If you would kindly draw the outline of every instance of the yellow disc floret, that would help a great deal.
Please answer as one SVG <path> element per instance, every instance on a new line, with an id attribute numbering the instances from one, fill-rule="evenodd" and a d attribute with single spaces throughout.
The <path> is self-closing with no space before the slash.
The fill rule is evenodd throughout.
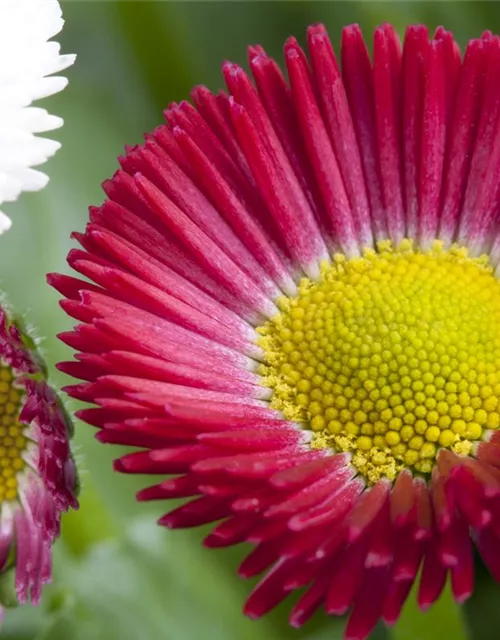
<path id="1" fill-rule="evenodd" d="M 361 258 L 350 259 L 336 254 L 332 264 L 323 264 L 320 282 L 302 280 L 297 297 L 279 299 L 280 314 L 259 328 L 259 343 L 267 357 L 261 368 L 262 383 L 273 390 L 271 405 L 313 432 L 312 446 L 352 452 L 352 463 L 370 484 L 382 477 L 395 478 L 403 467 L 425 474 L 432 470 L 439 448 L 450 449 L 461 455 L 468 455 L 487 429 L 497 429 L 500 425 L 500 285 L 485 257 L 470 258 L 466 249 L 455 246 L 445 251 L 438 241 L 426 252 L 415 251 L 410 241 L 404 240 L 396 250 L 389 242 L 380 243 L 377 251 L 367 249 Z"/>
<path id="2" fill-rule="evenodd" d="M 18 421 L 23 392 L 15 386 L 15 379 L 11 370 L 8 366 L 0 365 L 0 502 L 16 500 L 18 496 L 17 477 L 18 473 L 23 470 L 25 463 L 21 456 L 27 445 L 27 439 L 23 433 L 24 428 Z"/>

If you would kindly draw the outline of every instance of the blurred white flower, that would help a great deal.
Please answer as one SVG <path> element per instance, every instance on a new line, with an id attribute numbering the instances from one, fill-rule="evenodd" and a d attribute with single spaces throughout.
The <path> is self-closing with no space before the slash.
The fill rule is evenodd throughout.
<path id="1" fill-rule="evenodd" d="M 52 75 L 70 66 L 74 61 L 75 55 L 60 55 L 60 44 L 48 40 L 62 29 L 64 23 L 58 0 L 0 0 L 0 204 L 16 200 L 22 191 L 35 191 L 45 187 L 49 178 L 43 173 L 32 168 L 43 163 L 58 150 L 61 143 L 34 135 L 61 127 L 64 121 L 41 108 L 30 106 L 33 101 L 61 91 L 67 84 L 67 78 Z M 0 234 L 11 226 L 10 219 L 0 211 Z"/>

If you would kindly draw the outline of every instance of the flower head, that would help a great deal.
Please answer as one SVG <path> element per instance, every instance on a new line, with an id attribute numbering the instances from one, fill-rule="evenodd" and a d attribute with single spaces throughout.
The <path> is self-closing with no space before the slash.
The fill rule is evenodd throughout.
<path id="1" fill-rule="evenodd" d="M 65 297 L 61 306 L 82 324 L 60 337 L 77 351 L 76 361 L 61 364 L 60 369 L 85 382 L 67 388 L 72 396 L 97 405 L 81 411 L 80 417 L 98 428 L 97 440 L 143 448 L 115 461 L 119 472 L 174 475 L 139 493 L 139 500 L 189 498 L 159 521 L 168 527 L 188 527 L 219 521 L 204 543 L 212 548 L 248 541 L 256 546 L 238 570 L 243 577 L 266 573 L 247 601 L 246 614 L 260 617 L 296 589 L 305 589 L 290 617 L 291 625 L 302 626 L 321 604 L 332 615 L 351 611 L 345 637 L 365 639 L 379 618 L 394 624 L 421 568 L 417 600 L 424 610 L 438 598 L 449 575 L 455 600 L 461 604 L 473 591 L 473 543 L 494 576 L 500 581 L 500 284 L 499 279 L 500 39 L 488 33 L 469 43 L 462 59 L 452 35 L 440 27 L 431 39 L 423 26 L 408 27 L 403 46 L 389 24 L 376 29 L 372 62 L 358 26 L 347 27 L 342 33 L 341 70 L 323 26 L 308 28 L 309 61 L 293 37 L 284 45 L 289 86 L 277 64 L 259 47 L 250 47 L 249 60 L 255 86 L 239 66 L 227 63 L 222 67 L 229 94 L 194 88 L 193 103 L 172 104 L 165 113 L 167 122 L 120 158 L 121 169 L 103 185 L 108 200 L 92 209 L 85 234 L 74 234 L 83 248 L 69 252 L 70 266 L 95 283 L 55 274 L 48 279 Z"/>
<path id="2" fill-rule="evenodd" d="M 15 567 L 15 585 L 18 602 L 23 603 L 29 601 L 36 605 L 40 598 L 42 585 L 51 579 L 51 547 L 60 530 L 60 515 L 71 507 L 77 508 L 77 477 L 68 442 L 73 428 L 53 389 L 47 384 L 44 366 L 38 355 L 32 339 L 11 316 L 3 305 L 0 309 L 0 573 Z"/>
<path id="3" fill-rule="evenodd" d="M 16 200 L 22 191 L 35 191 L 45 187 L 49 177 L 32 167 L 43 163 L 60 148 L 60 143 L 34 135 L 63 126 L 62 118 L 47 114 L 45 109 L 30 106 L 32 102 L 61 91 L 67 84 L 66 78 L 52 75 L 70 66 L 75 59 L 75 55 L 60 55 L 58 42 L 47 41 L 61 30 L 63 23 L 59 1 L 53 0 L 3 0 L 0 6 L 0 204 Z M 12 221 L 0 211 L 0 233 L 9 228 Z"/>

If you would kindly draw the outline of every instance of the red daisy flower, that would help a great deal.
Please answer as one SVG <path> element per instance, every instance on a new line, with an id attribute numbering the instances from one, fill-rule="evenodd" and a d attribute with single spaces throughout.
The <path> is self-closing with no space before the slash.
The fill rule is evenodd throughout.
<path id="1" fill-rule="evenodd" d="M 78 487 L 76 470 L 69 447 L 72 425 L 52 388 L 47 384 L 44 364 L 40 359 L 33 340 L 8 313 L 4 306 L 0 311 L 0 572 L 4 573 L 14 567 L 16 595 L 19 603 L 39 604 L 42 585 L 51 580 L 51 546 L 59 534 L 61 513 L 79 506 L 76 497 Z"/>
<path id="2" fill-rule="evenodd" d="M 223 71 L 229 94 L 196 87 L 189 102 L 169 105 L 166 122 L 120 158 L 121 169 L 103 185 L 108 200 L 91 211 L 86 233 L 74 235 L 84 249 L 70 251 L 69 265 L 96 284 L 63 275 L 50 275 L 48 281 L 66 297 L 60 305 L 82 324 L 60 338 L 80 353 L 59 368 L 84 382 L 67 388 L 71 396 L 98 405 L 81 411 L 80 418 L 99 428 L 98 441 L 142 447 L 115 462 L 121 472 L 174 475 L 139 493 L 138 499 L 193 498 L 159 521 L 172 529 L 220 521 L 204 542 L 210 548 L 249 542 L 256 546 L 238 570 L 243 577 L 266 573 L 246 603 L 246 614 L 259 618 L 296 589 L 305 589 L 289 620 L 300 627 L 321 604 L 330 615 L 351 612 L 345 637 L 363 640 L 380 618 L 394 624 L 421 567 L 418 601 L 424 610 L 438 598 L 449 575 L 455 600 L 461 604 L 473 591 L 473 543 L 496 579 L 500 579 L 500 381 L 499 185 L 500 157 L 500 39 L 488 33 L 469 43 L 462 59 L 452 35 L 440 27 L 430 40 L 425 26 L 409 27 L 402 47 L 391 25 L 375 30 L 372 62 L 358 26 L 347 27 L 342 34 L 340 70 L 324 26 L 308 28 L 308 59 L 293 37 L 284 46 L 289 85 L 278 66 L 259 46 L 248 49 L 254 85 L 240 66 L 225 62 Z"/>

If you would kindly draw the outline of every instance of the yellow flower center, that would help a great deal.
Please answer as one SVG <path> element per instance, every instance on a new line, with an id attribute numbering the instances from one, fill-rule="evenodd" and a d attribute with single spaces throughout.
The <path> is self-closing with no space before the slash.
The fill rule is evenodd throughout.
<path id="1" fill-rule="evenodd" d="M 367 249 L 361 258 L 350 259 L 336 254 L 332 264 L 323 265 L 320 281 L 302 280 L 297 297 L 279 299 L 280 314 L 260 327 L 258 343 L 264 350 L 265 360 L 261 367 L 262 384 L 272 389 L 271 406 L 314 432 L 310 446 L 352 452 L 352 463 L 370 484 L 384 477 L 393 480 L 404 467 L 423 474 L 431 472 L 439 448 L 450 449 L 461 455 L 470 455 L 476 441 L 482 439 L 486 430 L 500 427 L 500 286 L 486 257 L 470 258 L 465 248 L 455 247 L 445 251 L 437 240 L 429 251 L 420 252 L 413 249 L 411 241 L 405 240 L 395 249 L 390 242 L 380 243 L 377 251 Z"/>
<path id="2" fill-rule="evenodd" d="M 27 438 L 23 435 L 24 427 L 18 421 L 23 395 L 23 391 L 15 387 L 15 379 L 9 366 L 0 365 L 0 502 L 16 500 L 18 496 L 17 475 L 25 467 L 25 462 L 21 456 L 27 445 Z"/>

